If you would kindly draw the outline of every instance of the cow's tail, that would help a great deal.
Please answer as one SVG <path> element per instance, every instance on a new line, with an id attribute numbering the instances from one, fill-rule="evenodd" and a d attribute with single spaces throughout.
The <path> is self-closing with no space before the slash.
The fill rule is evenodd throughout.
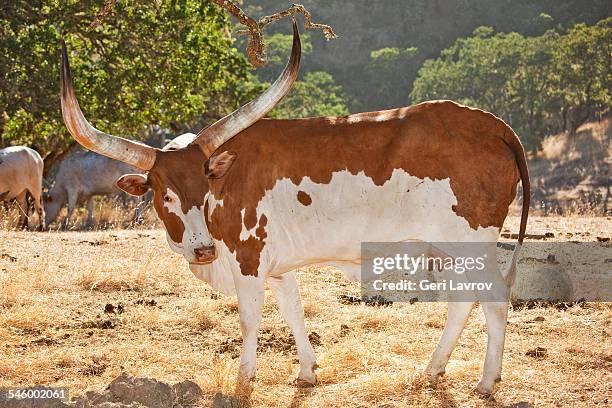
<path id="1" fill-rule="evenodd" d="M 518 257 L 525 235 L 529 209 L 530 205 L 530 188 L 529 173 L 526 158 L 525 151 L 516 133 L 506 124 L 503 140 L 513 152 L 519 172 L 520 178 L 522 185 L 522 205 L 521 218 L 518 238 L 518 242 L 514 250 L 510 264 L 503 276 L 509 288 L 512 287 L 516 277 L 516 268 Z"/>

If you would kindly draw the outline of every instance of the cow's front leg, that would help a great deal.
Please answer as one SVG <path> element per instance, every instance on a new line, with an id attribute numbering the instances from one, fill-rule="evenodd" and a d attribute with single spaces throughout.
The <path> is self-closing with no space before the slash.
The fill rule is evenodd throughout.
<path id="1" fill-rule="evenodd" d="M 293 272 L 289 272 L 276 277 L 269 277 L 268 282 L 280 309 L 282 315 L 293 334 L 295 339 L 300 366 L 300 370 L 297 381 L 297 386 L 306 385 L 315 385 L 317 380 L 315 370 L 317 367 L 315 354 L 306 331 L 304 319 L 304 313 L 297 282 Z"/>
<path id="2" fill-rule="evenodd" d="M 260 276 L 244 276 L 239 273 L 234 279 L 237 293 L 240 323 L 243 340 L 240 359 L 240 365 L 238 374 L 237 389 L 238 394 L 250 389 L 250 381 L 255 378 L 256 370 L 256 356 L 258 331 L 261 323 L 262 315 L 262 309 L 264 298 L 264 279 Z"/>
<path id="3" fill-rule="evenodd" d="M 78 193 L 69 191 L 68 193 L 68 197 L 67 214 L 65 219 L 62 224 L 62 228 L 64 229 L 68 229 L 70 221 L 70 219 L 77 205 L 78 195 Z"/>
<path id="4" fill-rule="evenodd" d="M 508 306 L 508 302 L 481 302 L 486 321 L 488 334 L 488 339 L 487 348 L 482 378 L 476 388 L 477 392 L 484 395 L 492 394 L 494 383 L 501 380 L 502 363 L 507 322 Z"/>
<path id="5" fill-rule="evenodd" d="M 90 197 L 89 198 L 87 202 L 87 214 L 88 212 L 86 223 L 86 229 L 92 229 L 94 224 L 94 218 L 93 214 L 94 210 L 94 196 Z"/>

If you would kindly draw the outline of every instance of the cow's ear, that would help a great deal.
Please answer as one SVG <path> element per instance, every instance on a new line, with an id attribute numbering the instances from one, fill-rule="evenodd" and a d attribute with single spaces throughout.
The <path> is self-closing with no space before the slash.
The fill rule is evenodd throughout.
<path id="1" fill-rule="evenodd" d="M 225 151 L 210 158 L 204 165 L 204 174 L 209 178 L 213 179 L 222 177 L 225 175 L 232 165 L 237 156 L 237 153 L 229 151 Z"/>
<path id="2" fill-rule="evenodd" d="M 120 177 L 116 182 L 117 187 L 127 193 L 134 196 L 140 196 L 144 195 L 148 191 L 150 187 L 147 182 L 147 177 L 142 174 L 127 174 Z"/>

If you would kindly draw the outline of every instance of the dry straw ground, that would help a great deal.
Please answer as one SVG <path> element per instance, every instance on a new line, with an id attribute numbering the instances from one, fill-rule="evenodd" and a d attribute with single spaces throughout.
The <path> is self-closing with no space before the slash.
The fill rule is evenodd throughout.
<path id="1" fill-rule="evenodd" d="M 39 384 L 70 387 L 72 395 L 80 395 L 87 389 L 101 390 L 123 371 L 168 382 L 193 379 L 206 391 L 202 406 L 210 405 L 215 392 L 232 393 L 240 341 L 236 301 L 217 294 L 190 274 L 183 259 L 168 250 L 161 230 L 110 230 L 106 231 L 33 233 L 0 230 L 0 386 L 21 386 Z M 346 281 L 339 272 L 329 268 L 309 267 L 298 272 L 308 327 L 318 356 L 320 386 L 302 391 L 289 384 L 299 369 L 292 338 L 271 297 L 267 296 L 260 344 L 258 376 L 250 402 L 256 407 L 390 407 L 433 406 L 458 407 L 603 406 L 612 403 L 612 306 L 597 302 L 562 310 L 554 307 L 510 310 L 503 378 L 492 399 L 482 399 L 471 392 L 480 377 L 486 342 L 486 328 L 481 309 L 474 310 L 444 377 L 432 385 L 420 375 L 443 330 L 446 304 L 393 304 L 390 308 L 341 303 L 342 295 L 358 295 L 356 286 Z M 533 218 L 530 223 L 530 233 L 573 231 L 575 239 L 593 241 L 595 236 L 610 236 L 611 218 Z M 517 230 L 517 218 L 509 219 L 507 229 Z"/>

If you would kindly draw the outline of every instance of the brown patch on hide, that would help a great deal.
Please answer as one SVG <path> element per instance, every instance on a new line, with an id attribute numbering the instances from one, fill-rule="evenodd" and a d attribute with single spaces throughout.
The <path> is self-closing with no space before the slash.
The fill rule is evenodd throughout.
<path id="1" fill-rule="evenodd" d="M 300 190 L 297 194 L 297 199 L 301 204 L 305 206 L 309 206 L 312 202 L 312 198 L 305 192 Z"/>

